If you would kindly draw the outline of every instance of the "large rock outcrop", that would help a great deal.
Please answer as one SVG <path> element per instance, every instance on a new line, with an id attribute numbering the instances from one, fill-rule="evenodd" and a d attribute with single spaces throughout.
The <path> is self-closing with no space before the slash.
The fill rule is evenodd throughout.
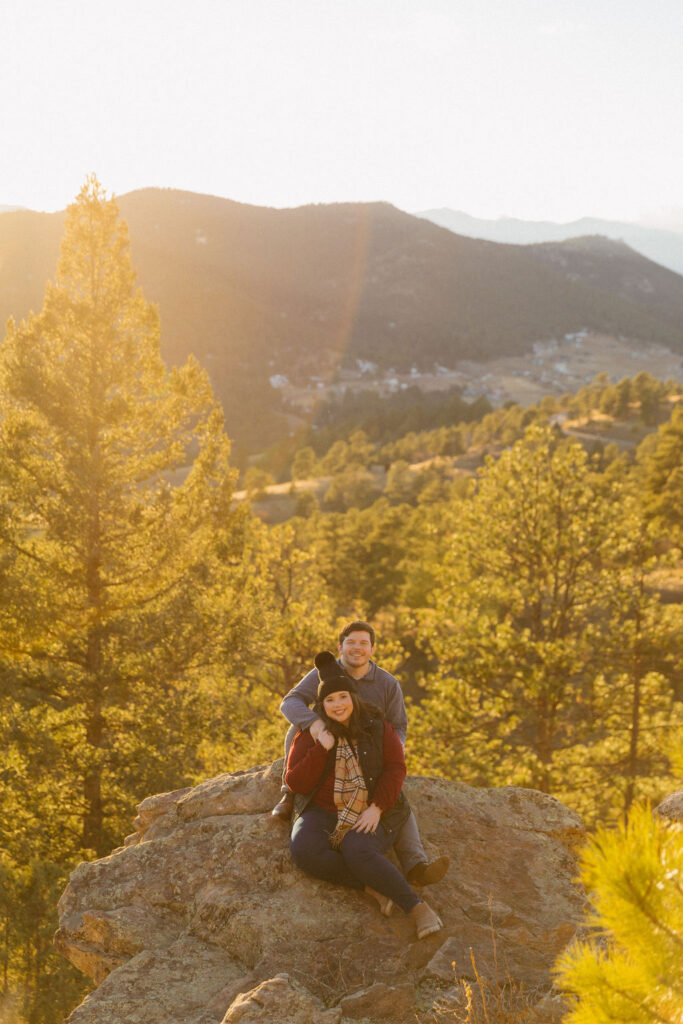
<path id="1" fill-rule="evenodd" d="M 385 919 L 369 897 L 311 879 L 292 866 L 285 829 L 268 815 L 278 796 L 281 762 L 274 765 L 212 779 L 192 789 L 150 797 L 141 804 L 133 835 L 107 858 L 77 867 L 61 900 L 57 948 L 99 985 L 68 1020 L 72 1024 L 224 1024 L 274 1021 L 280 1024 L 337 1024 L 349 1021 L 399 1021 L 434 1020 L 438 1004 L 458 997 L 454 978 L 473 978 L 473 957 L 480 975 L 536 993 L 540 1005 L 551 984 L 550 965 L 580 926 L 585 897 L 576 883 L 575 847 L 584 835 L 580 819 L 555 799 L 534 791 L 510 787 L 486 790 L 438 779 L 411 778 L 405 783 L 429 854 L 449 853 L 453 864 L 445 879 L 424 893 L 443 918 L 444 930 L 417 942 L 411 923 L 397 910 Z M 552 1012 L 538 1011 L 538 1022 L 553 1020 Z"/>

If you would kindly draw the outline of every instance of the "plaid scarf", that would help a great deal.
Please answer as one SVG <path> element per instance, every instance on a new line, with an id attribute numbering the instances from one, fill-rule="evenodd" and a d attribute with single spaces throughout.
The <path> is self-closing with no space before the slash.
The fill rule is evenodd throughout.
<path id="1" fill-rule="evenodd" d="M 337 825 L 330 838 L 332 849 L 339 849 L 343 838 L 354 825 L 359 815 L 367 806 L 368 793 L 356 753 L 350 743 L 344 738 L 339 738 L 336 750 L 334 772 L 334 802 L 337 809 Z"/>

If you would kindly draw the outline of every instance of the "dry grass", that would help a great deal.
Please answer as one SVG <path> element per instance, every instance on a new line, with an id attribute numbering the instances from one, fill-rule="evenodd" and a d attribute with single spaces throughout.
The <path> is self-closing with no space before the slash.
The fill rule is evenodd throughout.
<path id="1" fill-rule="evenodd" d="M 448 996 L 436 1001 L 431 1012 L 433 1024 L 533 1024 L 539 1024 L 539 1019 L 535 1009 L 543 993 L 536 990 L 525 989 L 509 976 L 502 981 L 496 977 L 492 980 L 482 978 L 477 968 L 474 956 L 470 949 L 471 962 L 476 981 L 472 982 L 465 979 L 456 979 L 455 991 L 451 990 Z"/>
<path id="2" fill-rule="evenodd" d="M 477 966 L 473 949 L 469 947 L 469 954 L 474 981 L 458 976 L 457 964 L 453 961 L 454 985 L 448 993 L 434 1003 L 424 1024 L 542 1024 L 536 1008 L 546 991 L 536 988 L 526 988 L 519 982 L 511 977 L 507 970 L 503 973 L 500 968 L 494 924 L 490 917 L 490 930 L 493 958 L 493 978 L 483 978 Z"/>

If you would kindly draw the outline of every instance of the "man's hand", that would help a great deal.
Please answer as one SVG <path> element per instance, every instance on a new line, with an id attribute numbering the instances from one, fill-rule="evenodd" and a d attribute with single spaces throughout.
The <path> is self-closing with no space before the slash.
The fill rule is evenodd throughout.
<path id="1" fill-rule="evenodd" d="M 318 739 L 320 732 L 325 729 L 325 723 L 320 719 L 316 719 L 309 727 L 309 731 L 314 741 Z"/>
<path id="2" fill-rule="evenodd" d="M 364 833 L 375 833 L 381 817 L 381 810 L 373 803 L 368 806 L 359 816 L 352 830 Z"/>
<path id="3" fill-rule="evenodd" d="M 329 751 L 334 747 L 335 741 L 335 736 L 324 727 L 320 732 L 317 739 L 324 748 Z"/>
<path id="4" fill-rule="evenodd" d="M 327 729 L 323 721 L 318 719 L 309 726 L 309 731 L 313 739 L 318 742 L 327 750 L 331 750 L 334 745 L 335 740 L 333 735 Z"/>

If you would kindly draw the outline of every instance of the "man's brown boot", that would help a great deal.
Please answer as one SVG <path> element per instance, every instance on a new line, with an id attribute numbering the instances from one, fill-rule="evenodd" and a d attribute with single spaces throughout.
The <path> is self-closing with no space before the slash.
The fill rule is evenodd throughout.
<path id="1" fill-rule="evenodd" d="M 424 886 L 434 884 L 442 879 L 448 869 L 451 859 L 447 856 L 442 856 L 431 862 L 421 862 L 414 866 L 407 874 L 406 879 L 409 885 Z"/>
<path id="2" fill-rule="evenodd" d="M 294 803 L 294 794 L 290 791 L 286 791 L 271 812 L 271 816 L 276 819 L 289 823 L 293 811 Z"/>

